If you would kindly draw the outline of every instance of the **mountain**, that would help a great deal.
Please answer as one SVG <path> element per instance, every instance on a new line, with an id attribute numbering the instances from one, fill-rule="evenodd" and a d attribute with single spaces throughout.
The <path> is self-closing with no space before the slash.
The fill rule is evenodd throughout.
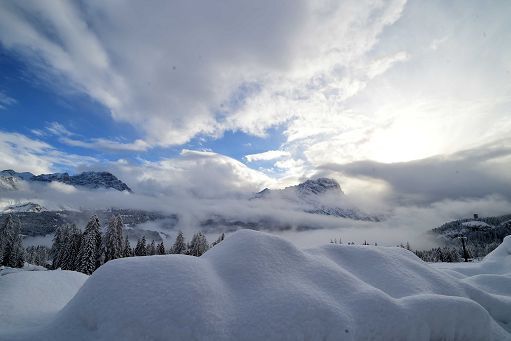
<path id="1" fill-rule="evenodd" d="M 6 175 L 0 175 L 0 190 L 15 190 L 19 189 L 20 178 L 14 176 Z"/>
<path id="2" fill-rule="evenodd" d="M 336 180 L 328 178 L 319 178 L 315 179 L 310 179 L 297 185 L 275 190 L 271 190 L 267 188 L 255 194 L 250 200 L 262 200 L 273 201 L 277 203 L 283 203 L 297 206 L 299 209 L 308 213 L 326 215 L 353 219 L 358 220 L 377 221 L 381 220 L 379 217 L 371 216 L 364 213 L 356 208 L 352 207 L 348 204 L 345 196 L 339 184 Z"/>
<path id="3" fill-rule="evenodd" d="M 16 183 L 20 180 L 32 182 L 59 182 L 74 186 L 78 186 L 93 189 L 103 188 L 107 189 L 111 188 L 120 191 L 125 191 L 132 192 L 128 185 L 127 185 L 112 174 L 108 172 L 84 172 L 77 175 L 70 175 L 67 173 L 58 173 L 35 175 L 28 172 L 19 173 L 12 170 L 4 170 L 0 172 L 0 189 L 17 189 Z"/>
<path id="4" fill-rule="evenodd" d="M 38 204 L 30 202 L 19 204 L 9 206 L 5 209 L 4 209 L 3 213 L 10 213 L 29 212 L 39 212 L 46 211 L 46 208 Z"/>

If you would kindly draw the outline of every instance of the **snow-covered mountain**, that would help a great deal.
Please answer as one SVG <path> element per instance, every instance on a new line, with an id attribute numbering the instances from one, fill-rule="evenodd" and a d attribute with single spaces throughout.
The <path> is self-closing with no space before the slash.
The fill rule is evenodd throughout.
<path id="1" fill-rule="evenodd" d="M 14 176 L 6 175 L 0 175 L 0 190 L 15 190 L 19 189 L 20 178 Z"/>
<path id="2" fill-rule="evenodd" d="M 310 179 L 297 185 L 275 190 L 271 190 L 267 188 L 255 194 L 251 200 L 264 200 L 287 203 L 291 205 L 295 205 L 305 212 L 316 214 L 320 214 L 360 220 L 378 221 L 380 218 L 368 215 L 349 204 L 346 197 L 337 181 L 329 178 L 319 178 L 315 179 Z"/>
<path id="3" fill-rule="evenodd" d="M 4 170 L 0 172 L 0 189 L 17 189 L 16 183 L 20 180 L 32 182 L 59 182 L 74 186 L 79 186 L 93 189 L 104 188 L 108 189 L 111 188 L 120 191 L 125 191 L 132 192 L 128 185 L 127 185 L 112 174 L 108 172 L 84 172 L 77 175 L 70 175 L 67 173 L 58 173 L 35 175 L 28 172 L 19 173 L 12 170 Z"/>
<path id="4" fill-rule="evenodd" d="M 46 208 L 36 203 L 30 202 L 26 202 L 28 203 L 23 203 L 19 204 L 11 205 L 4 209 L 3 213 L 13 213 L 30 212 L 34 212 L 38 213 L 41 212 L 46 211 Z"/>

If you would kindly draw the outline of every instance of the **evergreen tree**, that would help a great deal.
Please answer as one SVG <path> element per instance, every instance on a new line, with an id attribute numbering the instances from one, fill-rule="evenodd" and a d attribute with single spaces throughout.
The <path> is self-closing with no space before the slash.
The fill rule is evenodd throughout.
<path id="1" fill-rule="evenodd" d="M 199 257 L 206 252 L 209 248 L 206 238 L 202 232 L 195 233 L 190 243 L 190 248 L 189 246 L 188 254 L 194 256 Z"/>
<path id="2" fill-rule="evenodd" d="M 164 247 L 163 240 L 162 242 L 158 244 L 157 249 L 157 254 L 160 255 L 165 255 L 165 245 Z"/>
<path id="3" fill-rule="evenodd" d="M 109 261 L 114 259 L 121 258 L 123 254 L 122 231 L 123 225 L 121 217 L 118 215 L 112 218 L 108 225 L 107 230 L 105 236 L 105 263 Z"/>
<path id="4" fill-rule="evenodd" d="M 134 251 L 135 256 L 146 256 L 147 254 L 146 241 L 145 236 L 142 236 L 142 238 L 138 240 L 137 244 Z"/>
<path id="5" fill-rule="evenodd" d="M 187 250 L 187 248 L 182 231 L 179 231 L 179 232 L 174 243 L 172 248 L 171 251 L 172 254 L 186 254 Z"/>
<path id="6" fill-rule="evenodd" d="M 92 274 L 101 264 L 101 234 L 99 220 L 95 214 L 89 221 L 83 233 L 78 259 L 77 270 L 86 274 Z"/>
<path id="7" fill-rule="evenodd" d="M 147 247 L 147 255 L 156 255 L 156 247 L 155 242 L 156 241 L 152 240 L 151 245 L 150 243 Z"/>
<path id="8" fill-rule="evenodd" d="M 213 247 L 223 241 L 225 237 L 225 235 L 226 234 L 222 233 L 215 242 L 212 243 L 212 247 Z"/>
<path id="9" fill-rule="evenodd" d="M 67 234 L 69 232 L 66 226 L 63 225 L 56 228 L 51 251 L 52 259 L 52 268 L 57 269 L 61 267 L 65 249 L 68 237 Z"/>
<path id="10" fill-rule="evenodd" d="M 124 237 L 123 253 L 122 257 L 131 257 L 133 254 L 133 252 L 131 248 L 129 240 L 127 234 L 125 238 Z"/>
<path id="11" fill-rule="evenodd" d="M 61 265 L 59 266 L 64 270 L 76 270 L 78 263 L 78 257 L 82 240 L 82 235 L 80 230 L 74 224 L 66 226 L 66 230 L 67 230 L 65 243 L 62 249 Z"/>
<path id="12" fill-rule="evenodd" d="M 95 271 L 96 267 L 96 241 L 95 237 L 93 233 L 83 233 L 82 241 L 79 256 L 79 260 L 77 270 L 83 273 L 90 275 Z"/>
<path id="13" fill-rule="evenodd" d="M 1 265 L 16 268 L 23 267 L 24 261 L 25 251 L 22 245 L 21 230 L 21 224 L 19 220 L 14 218 L 9 214 L 0 228 L 0 243 Z"/>

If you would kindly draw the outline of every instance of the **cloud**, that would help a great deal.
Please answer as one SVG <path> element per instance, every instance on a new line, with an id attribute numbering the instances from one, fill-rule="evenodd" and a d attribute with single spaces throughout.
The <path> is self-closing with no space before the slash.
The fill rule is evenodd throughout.
<path id="1" fill-rule="evenodd" d="M 5 92 L 0 91 L 0 110 L 5 108 L 16 103 L 18 102 L 13 98 L 4 93 Z"/>
<path id="2" fill-rule="evenodd" d="M 93 138 L 88 141 L 84 141 L 67 137 L 63 137 L 58 140 L 62 143 L 72 146 L 93 149 L 105 150 L 114 151 L 144 151 L 148 150 L 150 146 L 146 142 L 142 140 L 138 139 L 132 142 L 126 143 L 107 139 L 101 138 Z"/>
<path id="3" fill-rule="evenodd" d="M 372 161 L 361 161 L 345 164 L 327 164 L 321 167 L 325 170 L 336 171 L 348 176 L 368 181 L 377 180 L 383 181 L 390 186 L 391 193 L 398 202 L 407 203 L 423 204 L 443 200 L 458 200 L 466 198 L 479 198 L 491 195 L 499 195 L 509 200 L 511 199 L 511 177 L 508 170 L 508 166 L 511 161 L 511 143 L 508 139 L 499 141 L 476 148 L 448 155 L 437 156 L 408 162 L 394 163 L 383 163 Z"/>
<path id="4" fill-rule="evenodd" d="M 29 171 L 36 174 L 53 172 L 55 169 L 62 168 L 76 167 L 84 163 L 98 162 L 98 160 L 92 157 L 63 153 L 47 143 L 36 139 L 32 139 L 22 134 L 6 132 L 0 131 L 0 169 L 12 169 L 20 171 Z"/>
<path id="5" fill-rule="evenodd" d="M 65 2 L 40 1 L 35 4 L 2 3 L 0 40 L 6 49 L 22 54 L 35 73 L 60 88 L 70 88 L 85 93 L 107 107 L 115 120 L 127 122 L 142 130 L 149 145 L 183 144 L 198 134 L 220 136 L 224 130 L 239 129 L 254 134 L 264 134 L 265 129 L 289 119 L 295 114 L 288 110 L 266 113 L 251 106 L 265 98 L 257 94 L 259 90 L 286 106 L 289 101 L 301 96 L 301 92 L 319 90 L 345 97 L 353 96 L 364 84 L 364 80 L 338 75 L 336 70 L 362 58 L 375 44 L 383 28 L 398 20 L 404 5 L 404 1 L 392 1 L 387 4 L 353 1 L 339 3 L 335 1 L 313 2 L 299 1 L 263 2 L 229 1 L 218 5 L 202 1 L 199 5 L 178 1 L 161 1 L 149 6 L 134 3 L 112 2 L 91 1 L 81 5 Z M 244 97 L 257 97 L 246 103 Z"/>
<path id="6" fill-rule="evenodd" d="M 108 168 L 115 174 L 128 183 L 135 192 L 154 195 L 171 195 L 177 197 L 195 196 L 199 198 L 219 198 L 240 195 L 246 196 L 272 184 L 275 181 L 263 173 L 248 167 L 244 164 L 227 156 L 211 152 L 189 150 L 183 149 L 178 157 L 172 158 L 165 158 L 158 161 L 141 160 L 136 164 L 123 160 L 108 164 Z M 89 165 L 89 167 L 101 169 L 105 164 Z"/>
<path id="7" fill-rule="evenodd" d="M 285 151 L 275 150 L 268 150 L 270 151 L 262 152 L 262 153 L 246 155 L 245 158 L 248 162 L 265 161 L 267 161 L 277 159 L 291 155 L 290 154 L 290 153 Z"/>
<path id="8" fill-rule="evenodd" d="M 61 124 L 57 122 L 51 122 L 46 128 L 47 131 L 52 134 L 59 136 L 71 136 L 76 135 L 70 131 Z"/>
<path id="9" fill-rule="evenodd" d="M 147 151 L 151 146 L 146 142 L 140 139 L 135 140 L 132 142 L 124 142 L 103 138 L 86 138 L 69 130 L 64 126 L 57 122 L 53 122 L 44 129 L 49 133 L 59 137 L 59 142 L 71 146 L 91 149 L 111 151 Z M 40 130 L 31 130 L 32 133 L 40 137 L 44 136 L 48 133 Z"/>

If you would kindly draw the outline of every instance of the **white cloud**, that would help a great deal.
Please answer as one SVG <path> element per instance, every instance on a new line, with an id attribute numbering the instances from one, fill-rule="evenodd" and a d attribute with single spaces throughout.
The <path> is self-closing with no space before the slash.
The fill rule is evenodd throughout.
<path id="1" fill-rule="evenodd" d="M 272 184 L 273 180 L 263 173 L 252 169 L 240 162 L 227 156 L 211 152 L 189 150 L 183 149 L 178 157 L 164 159 L 157 161 L 140 160 L 140 164 L 129 163 L 125 160 L 120 160 L 109 165 L 109 169 L 129 184 L 133 184 L 132 188 L 135 192 L 149 194 L 160 195 L 187 196 L 191 195 L 202 198 L 218 198 L 235 195 L 248 195 Z M 101 164 L 96 167 L 105 167 Z"/>
<path id="2" fill-rule="evenodd" d="M 282 123 L 286 140 L 278 149 L 286 154 L 274 164 L 278 179 L 284 182 L 303 179 L 327 163 L 345 164 L 369 159 L 386 163 L 410 161 L 477 147 L 506 136 L 511 132 L 509 67 L 511 45 L 502 43 L 511 31 L 507 13 L 499 4 L 488 8 L 478 3 L 431 1 L 425 3 L 417 1 L 285 1 L 277 3 L 265 0 L 256 2 L 240 1 L 189 3 L 177 1 L 154 2 L 152 6 L 135 3 L 92 1 L 79 5 L 68 2 L 40 1 L 32 3 L 0 2 L 0 41 L 6 49 L 23 55 L 36 74 L 53 81 L 59 89 L 68 88 L 85 93 L 108 108 L 114 119 L 130 123 L 144 133 L 141 139 L 129 142 L 115 139 L 91 139 L 63 136 L 63 142 L 81 147 L 142 151 L 155 145 L 181 144 L 198 135 L 220 136 L 225 130 L 238 130 L 264 137 L 269 127 Z M 152 166 L 164 171 L 163 163 Z M 30 20 L 35 14 L 40 20 Z"/>
<path id="3" fill-rule="evenodd" d="M 285 151 L 277 150 L 268 150 L 270 151 L 262 152 L 262 153 L 246 155 L 245 158 L 248 162 L 265 161 L 267 161 L 277 159 L 291 155 L 290 154 L 290 153 Z"/>
<path id="4" fill-rule="evenodd" d="M 13 98 L 4 93 L 5 92 L 0 91 L 0 110 L 5 108 L 16 103 L 18 102 Z"/>
<path id="5" fill-rule="evenodd" d="M 81 164 L 86 163 L 97 162 L 98 160 L 94 158 L 85 156 L 63 153 L 47 143 L 39 140 L 29 138 L 24 135 L 16 133 L 11 133 L 0 131 L 0 169 L 13 169 L 19 171 L 29 171 L 36 174 L 52 172 L 61 167 L 76 167 Z"/>
<path id="6" fill-rule="evenodd" d="M 138 139 L 132 142 L 127 143 L 123 142 L 101 138 L 93 138 L 87 141 L 79 140 L 66 137 L 63 137 L 58 140 L 62 143 L 72 146 L 85 148 L 105 150 L 116 151 L 146 151 L 150 147 L 145 141 Z"/>

